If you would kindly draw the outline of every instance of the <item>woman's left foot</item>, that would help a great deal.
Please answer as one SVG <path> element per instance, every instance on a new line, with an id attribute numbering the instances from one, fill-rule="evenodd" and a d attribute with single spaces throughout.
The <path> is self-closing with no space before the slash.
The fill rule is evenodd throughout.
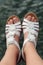
<path id="1" fill-rule="evenodd" d="M 23 49 L 25 48 L 27 44 L 25 43 L 30 42 L 34 43 L 34 44 L 36 48 L 37 43 L 38 33 L 39 29 L 39 25 L 38 18 L 35 13 L 31 12 L 29 13 L 27 13 L 24 17 L 23 24 L 22 25 L 24 37 L 24 41 L 22 49 L 22 56 L 24 60 L 24 52 L 23 54 L 24 50 Z"/>

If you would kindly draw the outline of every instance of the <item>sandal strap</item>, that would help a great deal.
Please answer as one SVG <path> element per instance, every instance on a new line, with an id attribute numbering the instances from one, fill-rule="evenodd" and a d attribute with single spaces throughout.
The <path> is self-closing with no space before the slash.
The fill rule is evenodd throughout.
<path id="1" fill-rule="evenodd" d="M 15 38 L 11 36 L 12 37 L 7 38 L 6 43 L 7 43 L 7 47 L 12 44 L 16 45 L 20 52 L 20 47 L 18 43 L 15 39 Z"/>
<path id="2" fill-rule="evenodd" d="M 12 24 L 8 25 L 10 24 L 6 24 L 5 32 L 9 34 L 5 35 L 8 37 L 11 33 L 11 35 L 17 34 L 16 35 L 20 36 L 21 27 L 21 23 L 20 22 L 16 22 L 18 23 Z"/>
<path id="3" fill-rule="evenodd" d="M 34 43 L 35 48 L 37 44 L 36 45 L 37 41 L 37 40 L 33 34 L 32 36 L 29 32 L 29 36 L 24 40 L 23 46 L 24 48 L 25 44 L 27 44 L 28 41 Z"/>
<path id="4" fill-rule="evenodd" d="M 32 33 L 37 32 L 39 29 L 39 22 L 35 22 L 29 21 L 26 19 L 25 18 L 22 25 L 24 26 L 21 26 L 25 29 L 23 30 L 24 34 L 26 32 L 32 32 L 30 31 L 34 32 Z M 36 31 L 36 30 L 37 30 L 37 31 Z M 36 34 L 36 33 L 35 33 L 35 34 Z"/>
<path id="5" fill-rule="evenodd" d="M 23 47 L 25 45 L 27 41 L 29 41 L 33 42 L 36 47 L 37 38 L 38 36 L 39 26 L 39 22 L 35 22 L 29 21 L 26 19 L 24 19 L 23 22 L 22 26 L 23 30 L 23 33 L 28 32 L 29 33 L 27 38 L 24 42 Z"/>
<path id="6" fill-rule="evenodd" d="M 15 39 L 14 36 L 16 35 L 20 36 L 21 27 L 21 23 L 19 22 L 18 22 L 14 24 L 6 24 L 5 33 L 6 31 L 6 42 L 8 47 L 10 44 L 15 44 L 19 49 L 20 51 L 20 47 L 18 43 Z"/>

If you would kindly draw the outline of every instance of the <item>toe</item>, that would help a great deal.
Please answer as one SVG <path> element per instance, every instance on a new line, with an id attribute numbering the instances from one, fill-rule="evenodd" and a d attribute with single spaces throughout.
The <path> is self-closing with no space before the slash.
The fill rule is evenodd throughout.
<path id="1" fill-rule="evenodd" d="M 19 19 L 16 15 L 13 19 L 14 24 L 15 23 L 19 22 Z"/>
<path id="2" fill-rule="evenodd" d="M 31 12 L 29 13 L 27 13 L 24 17 L 28 20 L 34 22 L 38 22 L 39 21 L 37 15 L 35 13 Z"/>
<path id="3" fill-rule="evenodd" d="M 34 19 L 35 22 L 38 22 L 36 21 L 38 20 Z"/>
<path id="4" fill-rule="evenodd" d="M 35 21 L 35 17 L 33 16 L 31 21 L 34 22 Z"/>
<path id="5" fill-rule="evenodd" d="M 13 20 L 11 18 L 8 22 L 8 24 L 12 24 L 13 22 Z"/>
<path id="6" fill-rule="evenodd" d="M 28 15 L 26 19 L 30 21 L 31 21 L 31 16 L 29 14 L 29 17 Z"/>
<path id="7" fill-rule="evenodd" d="M 8 24 L 13 24 L 13 19 L 12 18 L 8 18 L 7 23 Z"/>

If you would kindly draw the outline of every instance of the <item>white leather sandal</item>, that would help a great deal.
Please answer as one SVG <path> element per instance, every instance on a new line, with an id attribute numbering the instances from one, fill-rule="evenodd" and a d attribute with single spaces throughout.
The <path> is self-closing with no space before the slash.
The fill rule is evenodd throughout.
<path id="1" fill-rule="evenodd" d="M 19 50 L 19 54 L 17 62 L 19 62 L 20 58 L 20 53 L 21 55 L 20 50 L 20 48 L 19 43 L 15 40 L 14 36 L 16 35 L 20 36 L 21 26 L 21 22 L 19 20 L 17 23 L 13 24 L 6 24 L 5 32 L 6 34 L 6 39 L 7 47 L 12 44 L 16 45 Z"/>
<path id="2" fill-rule="evenodd" d="M 29 42 L 33 42 L 33 43 L 35 46 L 36 48 L 37 42 L 38 38 L 37 40 L 38 36 L 39 26 L 39 22 L 38 21 L 36 22 L 30 21 L 28 20 L 24 17 L 22 26 L 23 30 L 23 34 L 26 32 L 28 32 L 28 36 L 24 41 L 22 49 L 22 56 L 25 61 L 24 52 L 23 54 L 23 49 L 27 41 L 28 42 L 29 40 Z M 26 16 L 30 14 L 34 14 L 32 15 L 37 16 L 33 13 L 31 12 L 25 15 Z M 36 18 L 37 18 L 37 17 L 36 16 Z"/>

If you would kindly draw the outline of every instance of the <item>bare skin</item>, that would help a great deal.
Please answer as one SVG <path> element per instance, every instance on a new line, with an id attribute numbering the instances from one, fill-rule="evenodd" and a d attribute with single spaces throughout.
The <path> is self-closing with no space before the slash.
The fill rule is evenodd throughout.
<path id="1" fill-rule="evenodd" d="M 26 63 L 26 65 L 43 65 L 43 61 L 38 54 L 33 43 L 28 41 L 26 45 L 24 47 L 24 51 Z M 36 16 L 32 13 L 29 14 L 24 17 L 25 18 L 28 20 L 29 20 L 33 22 L 37 22 L 38 20 Z M 28 34 L 28 33 L 27 31 L 24 35 L 24 40 L 27 38 Z M 28 50 L 27 51 L 27 49 L 28 49 Z"/>
<path id="2" fill-rule="evenodd" d="M 0 65 L 16 65 L 17 64 L 17 60 L 19 52 L 19 49 L 13 44 L 8 46 L 5 54 L 3 58 L 0 63 Z M 11 17 L 7 20 L 7 24 L 11 24 L 16 23 L 20 20 L 19 19 L 17 16 L 13 16 Z M 16 41 L 19 43 L 19 37 L 16 35 L 14 36 Z"/>
<path id="3" fill-rule="evenodd" d="M 34 45 L 32 42 L 27 42 L 27 43 L 24 48 L 25 59 L 26 61 L 26 65 L 43 65 L 43 62 L 39 55 L 38 55 Z M 14 45 L 13 44 L 8 46 L 5 54 L 3 58 L 0 62 L 0 65 L 16 65 L 17 63 L 17 58 L 19 53 L 19 49 Z M 12 16 L 14 17 L 10 17 L 7 21 L 7 24 L 11 24 L 15 23 L 19 21 L 19 18 L 15 16 Z M 30 15 L 24 17 L 27 18 L 25 19 L 35 22 L 39 20 L 33 15 L 32 16 Z M 19 43 L 19 37 L 16 35 L 14 36 L 16 41 Z M 27 38 L 28 34 L 28 33 L 27 31 L 24 35 L 24 40 Z M 28 47 L 28 51 L 27 49 Z"/>

